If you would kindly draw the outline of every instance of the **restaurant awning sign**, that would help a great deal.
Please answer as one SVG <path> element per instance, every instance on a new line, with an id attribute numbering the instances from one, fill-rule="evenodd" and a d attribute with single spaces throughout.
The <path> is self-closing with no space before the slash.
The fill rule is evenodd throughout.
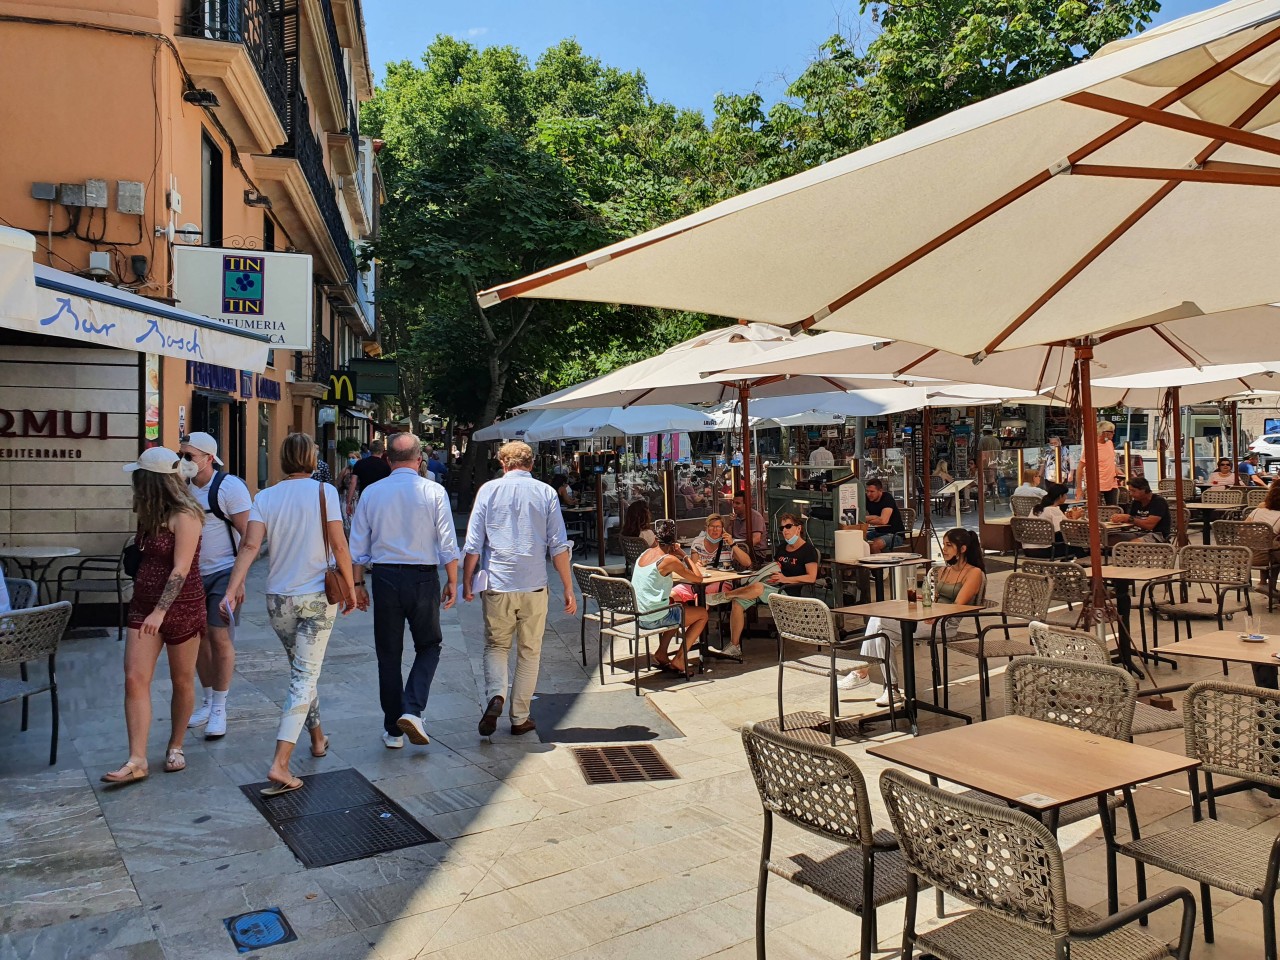
<path id="1" fill-rule="evenodd" d="M 174 247 L 174 293 L 182 307 L 228 326 L 267 335 L 273 348 L 310 350 L 312 342 L 312 260 L 310 255 L 214 247 Z"/>

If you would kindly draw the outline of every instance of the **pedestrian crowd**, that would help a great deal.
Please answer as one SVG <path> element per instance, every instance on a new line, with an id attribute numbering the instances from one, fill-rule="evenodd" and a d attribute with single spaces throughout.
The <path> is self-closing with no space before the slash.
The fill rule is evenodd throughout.
<path id="1" fill-rule="evenodd" d="M 458 544 L 441 461 L 409 432 L 369 444 L 368 456 L 349 458 L 343 491 L 329 481 L 311 436 L 290 433 L 280 446 L 282 480 L 251 497 L 243 481 L 222 470 L 216 439 L 205 432 L 184 437 L 179 452 L 154 446 L 123 468 L 131 474 L 137 534 L 125 560 L 134 581 L 124 659 L 128 758 L 101 780 L 122 785 L 149 776 L 148 738 L 151 722 L 151 684 L 161 651 L 166 650 L 172 689 L 171 723 L 163 770 L 176 773 L 186 767 L 183 745 L 189 729 L 203 727 L 205 739 L 218 740 L 227 734 L 227 704 L 235 663 L 235 631 L 245 601 L 248 570 L 269 541 L 264 607 L 289 661 L 290 679 L 263 794 L 274 795 L 298 790 L 305 784 L 289 770 L 293 751 L 305 728 L 313 757 L 325 756 L 330 743 L 322 728 L 317 688 L 336 617 L 372 607 L 383 744 L 389 749 L 430 742 L 424 718 L 443 647 L 440 612 L 455 606 L 460 590 L 467 603 L 479 596 L 484 616 L 486 705 L 477 726 L 479 734 L 490 737 L 506 707 L 513 735 L 523 735 L 537 728 L 530 714 L 549 602 L 546 559 L 550 558 L 561 583 L 566 614 L 577 610 L 570 578 L 570 543 L 555 490 L 532 478 L 533 452 L 525 443 L 507 443 L 497 454 L 504 474 L 479 489 L 463 547 Z M 402 672 L 402 657 L 406 625 L 415 651 L 407 677 Z M 508 675 L 512 645 L 517 649 L 514 681 Z M 204 697 L 196 705 L 197 677 Z"/>

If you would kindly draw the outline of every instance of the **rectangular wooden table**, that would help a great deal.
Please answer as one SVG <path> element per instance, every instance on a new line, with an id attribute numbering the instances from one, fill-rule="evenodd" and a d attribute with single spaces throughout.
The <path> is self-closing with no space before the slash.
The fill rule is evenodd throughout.
<path id="1" fill-rule="evenodd" d="M 1035 814 L 1050 814 L 1072 803 L 1096 797 L 1107 845 L 1108 889 L 1112 914 L 1118 910 L 1114 837 L 1105 797 L 1111 792 L 1179 772 L 1195 769 L 1200 762 L 1180 755 L 1019 716 L 1006 716 L 967 726 L 952 728 L 917 738 L 873 746 L 868 751 L 871 755 L 990 795 Z"/>
<path id="2" fill-rule="evenodd" d="M 1215 631 L 1196 636 L 1184 641 L 1155 648 L 1154 652 L 1169 657 L 1182 657 L 1243 663 L 1251 666 L 1255 685 L 1277 689 L 1277 669 L 1280 663 L 1275 654 L 1280 654 L 1280 634 L 1266 634 L 1261 642 L 1240 640 L 1240 631 Z"/>
<path id="3" fill-rule="evenodd" d="M 902 641 L 903 681 L 903 703 L 912 734 L 916 735 L 918 731 L 916 711 L 920 709 L 971 722 L 971 717 L 918 698 L 915 666 L 914 633 L 916 624 L 924 621 L 979 612 L 985 608 L 979 605 L 948 603 L 936 603 L 927 606 L 920 602 L 912 603 L 904 599 L 861 604 L 835 608 L 833 613 L 895 620 L 900 624 Z M 891 682 L 890 670 L 886 664 L 886 681 Z M 892 660 L 891 645 L 886 656 Z"/>
<path id="4" fill-rule="evenodd" d="M 1176 576 L 1184 572 L 1184 568 L 1156 568 L 1134 567 L 1103 564 L 1102 576 L 1114 584 L 1116 592 L 1116 608 L 1120 626 L 1117 633 L 1121 659 L 1128 669 L 1138 673 L 1132 662 L 1134 652 L 1131 631 L 1131 603 L 1128 590 L 1129 583 L 1147 584 L 1152 581 Z M 1144 651 L 1138 654 L 1145 660 L 1149 658 L 1159 659 L 1158 655 L 1145 653 L 1146 640 L 1145 621 L 1142 614 L 1140 597 L 1140 620 Z"/>
<path id="5" fill-rule="evenodd" d="M 1206 546 L 1210 544 L 1212 514 L 1218 512 L 1229 512 L 1240 510 L 1244 504 L 1210 504 L 1199 502 L 1186 502 L 1182 505 L 1189 510 L 1197 511 L 1201 514 L 1203 542 Z"/>

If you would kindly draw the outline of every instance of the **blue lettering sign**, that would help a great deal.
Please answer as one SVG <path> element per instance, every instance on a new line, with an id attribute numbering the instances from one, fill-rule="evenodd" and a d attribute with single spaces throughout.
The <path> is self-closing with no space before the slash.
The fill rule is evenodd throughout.
<path id="1" fill-rule="evenodd" d="M 190 337 L 168 336 L 161 331 L 157 317 L 148 317 L 149 326 L 147 331 L 135 339 L 135 344 L 142 344 L 152 336 L 156 337 L 162 349 L 178 350 L 184 353 L 203 358 L 203 351 L 198 339 L 199 330 L 193 327 Z"/>
<path id="2" fill-rule="evenodd" d="M 60 297 L 55 300 L 61 305 L 56 313 L 39 321 L 41 326 L 47 326 L 53 324 L 66 312 L 74 321 L 74 330 L 85 334 L 108 337 L 116 327 L 115 323 L 96 324 L 87 319 L 81 319 L 72 307 L 70 298 Z"/>

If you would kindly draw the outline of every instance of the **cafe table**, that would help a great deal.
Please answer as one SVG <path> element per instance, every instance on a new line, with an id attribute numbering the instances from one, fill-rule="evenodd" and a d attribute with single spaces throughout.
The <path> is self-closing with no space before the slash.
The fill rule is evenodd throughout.
<path id="1" fill-rule="evenodd" d="M 1184 572 L 1184 568 L 1157 568 L 1135 567 L 1104 564 L 1101 569 L 1102 577 L 1111 582 L 1115 590 L 1119 628 L 1117 632 L 1119 652 L 1123 665 L 1134 673 L 1140 673 L 1131 660 L 1134 654 L 1131 630 L 1131 601 L 1128 588 L 1132 584 L 1147 584 L 1153 581 L 1175 577 Z M 1140 621 L 1144 650 L 1138 653 L 1144 660 L 1161 658 L 1156 654 L 1146 652 L 1146 630 L 1140 602 Z"/>
<path id="2" fill-rule="evenodd" d="M 1114 830 L 1107 806 L 1107 796 L 1115 791 L 1198 767 L 1200 762 L 1181 755 L 1093 734 L 1026 717 L 1008 716 L 870 747 L 868 754 L 987 794 L 1054 824 L 1063 807 L 1092 798 L 1097 800 L 1107 851 L 1108 895 L 1111 914 L 1118 910 L 1118 890 Z"/>
<path id="3" fill-rule="evenodd" d="M 1238 511 L 1242 508 L 1242 504 L 1212 504 L 1200 502 L 1187 502 L 1182 505 L 1189 510 L 1199 512 L 1202 528 L 1203 544 L 1209 545 L 1211 536 L 1211 525 L 1214 513 L 1226 513 Z"/>
<path id="4" fill-rule="evenodd" d="M 870 574 L 877 602 L 885 600 L 884 577 L 885 570 L 891 572 L 891 592 L 895 598 L 905 598 L 906 586 L 906 573 L 908 568 L 929 564 L 931 560 L 918 555 L 893 561 L 886 560 L 880 561 L 874 559 L 874 554 L 862 560 L 848 561 L 830 560 L 833 577 L 834 598 L 838 604 L 843 601 L 844 577 L 845 571 L 867 570 Z"/>
<path id="5" fill-rule="evenodd" d="M 838 615 L 854 615 L 894 620 L 900 624 L 902 641 L 901 647 L 903 687 L 903 703 L 913 737 L 918 731 L 916 711 L 921 709 L 969 722 L 971 717 L 918 698 L 915 664 L 914 635 L 916 624 L 932 619 L 976 613 L 986 608 L 980 605 L 935 602 L 931 605 L 899 599 L 834 608 L 833 612 Z"/>
<path id="6" fill-rule="evenodd" d="M 734 570 L 714 569 L 703 566 L 701 582 L 688 581 L 677 573 L 672 576 L 676 583 L 684 583 L 694 588 L 700 605 L 706 607 L 706 586 L 717 584 L 735 584 L 751 574 Z M 704 660 L 711 657 L 742 663 L 743 659 L 739 656 L 729 656 L 718 650 L 712 650 L 707 643 L 709 632 L 709 628 L 704 628 L 700 646 Z"/>
<path id="7" fill-rule="evenodd" d="M 55 560 L 64 559 L 79 556 L 81 552 L 80 548 L 68 546 L 45 545 L 43 546 L 16 546 L 0 547 L 0 559 L 12 560 L 22 573 L 37 583 L 37 588 L 42 590 L 49 596 L 48 586 L 46 580 L 49 568 Z"/>

